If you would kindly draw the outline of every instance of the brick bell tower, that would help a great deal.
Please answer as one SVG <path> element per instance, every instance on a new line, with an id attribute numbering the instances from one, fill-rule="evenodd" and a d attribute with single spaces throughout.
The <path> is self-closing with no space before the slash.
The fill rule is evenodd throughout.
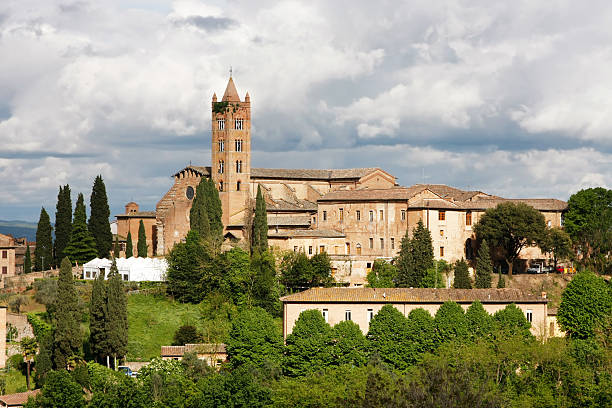
<path id="1" fill-rule="evenodd" d="M 230 77 L 224 94 L 221 101 L 217 101 L 217 95 L 213 94 L 212 105 L 212 149 L 211 176 L 217 187 L 222 204 L 223 214 L 223 223 L 225 227 L 242 221 L 246 201 L 249 196 L 251 163 L 250 159 L 251 145 L 251 120 L 250 95 L 246 93 L 244 101 L 241 101 L 237 91 L 230 70 Z"/>

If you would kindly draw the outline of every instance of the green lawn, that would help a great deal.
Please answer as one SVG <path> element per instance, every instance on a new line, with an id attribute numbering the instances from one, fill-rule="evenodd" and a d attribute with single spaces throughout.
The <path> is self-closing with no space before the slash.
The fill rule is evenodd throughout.
<path id="1" fill-rule="evenodd" d="M 164 297 L 152 295 L 135 294 L 128 296 L 128 314 L 129 326 L 128 361 L 140 361 L 147 360 L 160 355 L 160 346 L 165 345 L 171 345 L 174 333 L 183 324 L 190 323 L 197 326 L 200 314 L 198 305 L 178 303 Z"/>
<path id="2" fill-rule="evenodd" d="M 10 371 L 3 375 L 6 381 L 6 394 L 9 394 L 18 392 L 22 392 L 26 391 L 26 377 L 19 370 L 15 369 L 10 369 Z M 32 389 L 34 385 L 33 383 L 33 379 L 31 379 L 32 383 L 31 384 Z"/>

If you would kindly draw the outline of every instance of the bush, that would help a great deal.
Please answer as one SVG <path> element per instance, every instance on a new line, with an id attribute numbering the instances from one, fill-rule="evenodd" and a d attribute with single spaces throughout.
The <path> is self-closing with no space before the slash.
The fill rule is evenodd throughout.
<path id="1" fill-rule="evenodd" d="M 201 340 L 201 336 L 198 332 L 195 326 L 191 325 L 183 325 L 177 329 L 174 335 L 173 346 L 182 346 L 186 344 L 190 344 L 199 343 Z"/>

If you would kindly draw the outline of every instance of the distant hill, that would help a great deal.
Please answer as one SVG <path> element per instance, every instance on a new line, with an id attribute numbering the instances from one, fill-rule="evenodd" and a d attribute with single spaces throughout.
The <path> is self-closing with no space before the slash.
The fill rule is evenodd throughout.
<path id="1" fill-rule="evenodd" d="M 28 241 L 36 241 L 36 235 L 37 223 L 30 222 L 24 221 L 12 221 L 0 220 L 0 233 L 12 235 L 14 238 L 26 237 Z"/>

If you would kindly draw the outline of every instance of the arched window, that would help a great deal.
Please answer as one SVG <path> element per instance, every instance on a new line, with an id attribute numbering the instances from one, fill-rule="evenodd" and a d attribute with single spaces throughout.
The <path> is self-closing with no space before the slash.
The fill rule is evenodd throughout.
<path id="1" fill-rule="evenodd" d="M 237 152 L 241 152 L 242 150 L 242 145 L 243 141 L 241 140 L 236 140 L 235 143 L 235 151 Z"/>
<path id="2" fill-rule="evenodd" d="M 466 260 L 470 260 L 474 258 L 474 251 L 472 246 L 472 242 L 471 238 L 468 238 L 465 243 L 465 256 Z"/>
<path id="3" fill-rule="evenodd" d="M 219 191 L 222 192 L 224 191 L 224 185 L 223 181 L 219 181 Z"/>
<path id="4" fill-rule="evenodd" d="M 361 247 L 360 243 L 357 243 L 356 246 L 356 251 L 357 255 L 361 255 Z"/>
<path id="5" fill-rule="evenodd" d="M 219 152 L 223 152 L 224 150 L 224 140 L 219 140 Z"/>
<path id="6" fill-rule="evenodd" d="M 240 191 L 241 189 L 241 181 L 237 181 L 237 191 Z"/>
<path id="7" fill-rule="evenodd" d="M 236 173 L 241 173 L 242 171 L 242 162 L 241 160 L 237 160 L 236 163 Z"/>
<path id="8" fill-rule="evenodd" d="M 219 171 L 218 169 L 219 174 L 223 174 L 224 172 L 224 162 L 225 161 L 221 160 L 219 162 Z"/>

